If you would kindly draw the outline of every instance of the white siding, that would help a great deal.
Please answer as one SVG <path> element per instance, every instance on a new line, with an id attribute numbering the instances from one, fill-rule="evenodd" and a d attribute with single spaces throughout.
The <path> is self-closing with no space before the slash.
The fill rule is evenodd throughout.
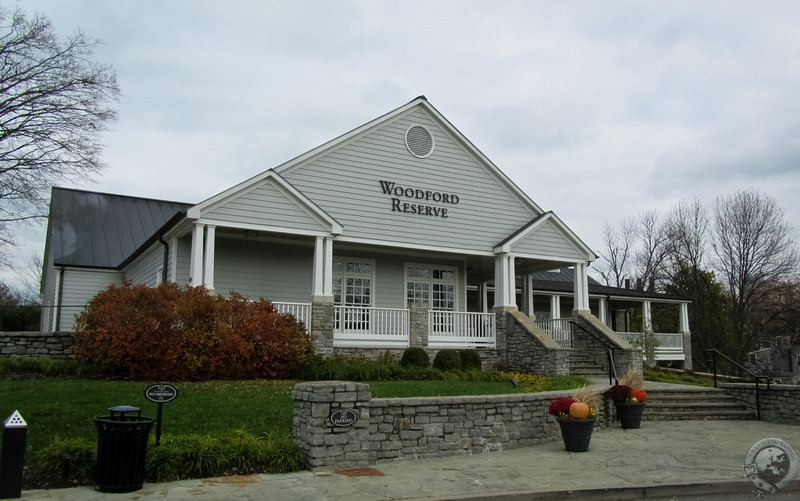
<path id="1" fill-rule="evenodd" d="M 129 280 L 134 284 L 143 284 L 149 287 L 154 287 L 158 285 L 156 278 L 158 270 L 163 266 L 164 248 L 163 244 L 157 243 L 152 246 L 129 265 L 124 272 L 125 278 Z"/>
<path id="2" fill-rule="evenodd" d="M 260 225 L 293 229 L 316 231 L 325 230 L 322 225 L 293 199 L 288 196 L 282 188 L 276 185 L 274 180 L 268 179 L 257 186 L 231 200 L 225 202 L 204 214 L 204 218 L 227 221 L 252 225 Z"/>
<path id="3" fill-rule="evenodd" d="M 53 267 L 52 258 L 49 252 L 46 257 L 47 261 L 44 268 L 41 297 L 42 301 L 42 311 L 40 323 L 40 330 L 49 332 L 55 330 L 55 307 L 57 300 L 57 294 L 60 269 Z"/>
<path id="4" fill-rule="evenodd" d="M 178 239 L 175 262 L 176 270 L 176 275 L 175 282 L 181 286 L 188 285 L 189 281 L 191 250 L 191 234 L 190 234 Z M 217 256 L 217 263 L 219 259 Z"/>
<path id="5" fill-rule="evenodd" d="M 217 236 L 214 253 L 216 258 L 214 283 L 217 294 L 226 294 L 233 290 L 251 298 L 263 297 L 272 301 L 289 302 L 309 302 L 312 293 L 313 246 L 310 240 L 307 244 L 290 245 L 282 243 L 273 243 L 242 239 L 227 239 Z"/>
<path id="6" fill-rule="evenodd" d="M 541 226 L 537 228 L 520 241 L 513 245 L 511 250 L 516 254 L 524 254 L 540 256 L 549 256 L 579 260 L 587 258 L 574 243 L 561 231 L 557 227 L 553 221 L 545 221 Z"/>
<path id="7" fill-rule="evenodd" d="M 285 178 L 343 225 L 343 237 L 370 239 L 382 241 L 463 249 L 467 251 L 489 251 L 499 242 L 538 215 L 530 204 L 520 198 L 490 169 L 474 158 L 464 147 L 448 134 L 423 109 L 413 109 L 408 115 L 402 116 L 284 174 Z M 459 204 L 446 204 L 385 195 L 380 184 L 383 179 L 403 187 L 458 195 Z M 411 155 L 405 147 L 404 134 L 411 125 L 425 125 L 435 137 L 435 150 L 428 158 L 420 159 Z M 393 211 L 392 198 L 398 198 L 401 203 L 418 203 L 448 209 L 448 218 L 418 215 Z"/>
<path id="8" fill-rule="evenodd" d="M 102 290 L 112 284 L 118 285 L 122 284 L 122 273 L 114 270 L 99 270 L 66 268 L 64 275 L 64 280 L 61 298 L 60 321 L 59 331 L 73 331 L 75 316 L 83 311 L 86 303 Z"/>

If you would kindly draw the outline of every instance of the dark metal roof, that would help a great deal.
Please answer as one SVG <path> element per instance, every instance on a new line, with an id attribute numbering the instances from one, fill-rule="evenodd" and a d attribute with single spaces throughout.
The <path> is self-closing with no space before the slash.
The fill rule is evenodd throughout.
<path id="1" fill-rule="evenodd" d="M 52 191 L 49 221 L 49 244 L 55 265 L 81 266 L 107 268 L 117 268 L 134 255 L 140 247 L 154 237 L 159 230 L 194 204 L 149 199 L 53 187 Z"/>
<path id="2" fill-rule="evenodd" d="M 532 274 L 533 280 L 533 289 L 540 290 L 556 292 L 573 292 L 574 276 L 574 270 L 571 268 L 563 268 L 558 271 L 538 272 Z M 668 299 L 680 300 L 685 299 L 677 296 L 660 293 L 655 293 L 633 289 L 619 288 L 603 285 L 598 282 L 590 276 L 588 279 L 588 285 L 589 293 L 599 295 L 628 297 L 635 298 Z"/>

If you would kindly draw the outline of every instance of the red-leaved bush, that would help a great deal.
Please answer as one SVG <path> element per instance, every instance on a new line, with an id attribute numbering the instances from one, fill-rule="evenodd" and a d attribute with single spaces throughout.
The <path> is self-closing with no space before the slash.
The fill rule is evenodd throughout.
<path id="1" fill-rule="evenodd" d="M 147 380 L 195 380 L 208 379 L 287 378 L 292 370 L 313 355 L 313 344 L 303 325 L 292 316 L 280 314 L 268 300 L 250 301 L 233 291 L 228 298 L 211 294 L 203 287 L 181 287 L 171 282 L 164 282 L 156 288 L 126 283 L 121 286 L 110 286 L 96 295 L 77 318 L 74 351 L 78 358 L 93 362 L 129 378 Z"/>

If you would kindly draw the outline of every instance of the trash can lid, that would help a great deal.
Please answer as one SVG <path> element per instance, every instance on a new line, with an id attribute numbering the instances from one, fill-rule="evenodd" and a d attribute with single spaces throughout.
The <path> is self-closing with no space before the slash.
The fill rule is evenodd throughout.
<path id="1" fill-rule="evenodd" d="M 118 413 L 125 414 L 135 412 L 140 412 L 140 409 L 136 407 L 127 405 L 119 405 L 121 406 L 116 406 L 108 408 L 109 413 Z"/>

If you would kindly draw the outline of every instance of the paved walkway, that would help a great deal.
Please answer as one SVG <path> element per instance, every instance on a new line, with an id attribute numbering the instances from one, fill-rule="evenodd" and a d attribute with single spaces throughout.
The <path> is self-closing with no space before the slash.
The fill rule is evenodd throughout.
<path id="1" fill-rule="evenodd" d="M 373 468 L 340 472 L 311 473 L 307 471 L 280 475 L 262 475 L 191 480 L 145 485 L 141 491 L 124 494 L 103 494 L 88 488 L 24 491 L 22 499 L 79 501 L 102 500 L 124 501 L 129 500 L 323 500 L 412 500 L 487 499 L 515 501 L 538 499 L 695 499 L 701 494 L 714 493 L 742 499 L 753 499 L 754 486 L 743 476 L 742 467 L 749 448 L 763 438 L 781 438 L 800 452 L 800 427 L 755 421 L 688 421 L 656 422 L 644 421 L 641 429 L 623 430 L 616 425 L 594 433 L 588 453 L 565 452 L 561 441 L 482 455 L 378 464 Z M 781 492 L 764 499 L 800 499 L 800 477 Z"/>

